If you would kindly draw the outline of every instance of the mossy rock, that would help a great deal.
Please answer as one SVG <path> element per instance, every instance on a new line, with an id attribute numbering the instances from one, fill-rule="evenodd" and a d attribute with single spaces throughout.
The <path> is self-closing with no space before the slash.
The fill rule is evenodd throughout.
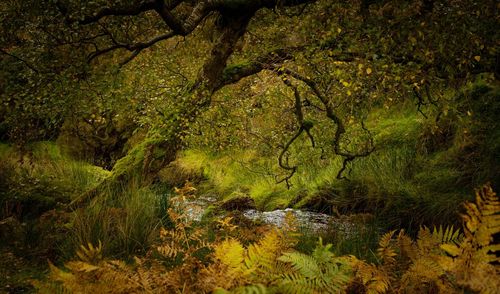
<path id="1" fill-rule="evenodd" d="M 236 210 L 241 211 L 249 209 L 255 209 L 256 207 L 255 200 L 249 196 L 241 193 L 232 193 L 238 195 L 233 195 L 228 199 L 223 201 L 220 206 L 223 209 L 229 211 Z"/>
<path id="2" fill-rule="evenodd" d="M 333 212 L 335 205 L 334 199 L 336 191 L 329 190 L 321 190 L 314 194 L 308 197 L 305 197 L 296 204 L 296 207 L 317 212 L 330 214 Z"/>

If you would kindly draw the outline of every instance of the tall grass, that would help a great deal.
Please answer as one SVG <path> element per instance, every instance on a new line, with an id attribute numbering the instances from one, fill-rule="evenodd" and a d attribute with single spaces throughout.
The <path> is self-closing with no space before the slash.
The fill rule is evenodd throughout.
<path id="1" fill-rule="evenodd" d="M 215 154 L 202 150 L 188 150 L 180 158 L 181 165 L 202 170 L 207 180 L 202 189 L 211 190 L 225 198 L 245 194 L 253 198 L 260 209 L 270 210 L 292 205 L 309 207 L 329 211 L 332 207 L 318 207 L 313 204 L 324 201 L 318 205 L 335 206 L 340 211 L 345 213 L 360 212 L 376 213 L 391 227 L 418 228 L 419 224 L 452 223 L 458 220 L 456 216 L 462 202 L 469 199 L 470 192 L 464 183 L 467 170 L 462 169 L 459 150 L 464 150 L 458 144 L 462 144 L 459 139 L 446 143 L 441 142 L 450 138 L 431 137 L 439 135 L 430 132 L 435 122 L 431 119 L 427 120 L 417 112 L 413 104 L 403 104 L 388 110 L 382 109 L 374 110 L 368 119 L 367 124 L 374 136 L 377 150 L 368 157 L 356 159 L 346 173 L 349 180 L 338 180 L 336 176 L 341 166 L 341 158 L 333 156 L 321 159 L 315 150 L 305 148 L 298 143 L 296 147 L 292 146 L 293 160 L 299 163 L 297 172 L 291 180 L 292 187 L 288 190 L 285 184 L 276 184 L 276 175 L 283 172 L 277 165 L 277 156 L 263 156 L 256 150 L 231 151 Z M 436 149 L 428 149 L 423 153 L 421 145 L 430 143 L 442 144 Z"/>
<path id="2" fill-rule="evenodd" d="M 97 184 L 108 172 L 85 162 L 72 160 L 60 152 L 56 144 L 49 142 L 38 142 L 29 146 L 22 152 L 2 143 L 0 150 L 0 166 L 1 170 L 0 189 L 0 203 L 7 208 L 2 211 L 3 217 L 16 213 L 18 217 L 35 217 L 49 209 L 55 208 L 58 203 L 65 203 Z M 22 207 L 22 211 L 15 212 L 8 208 L 11 204 Z"/>
<path id="3" fill-rule="evenodd" d="M 129 256 L 146 252 L 157 238 L 162 218 L 161 206 L 162 196 L 157 194 L 152 188 L 140 188 L 136 185 L 132 185 L 113 190 L 109 189 L 103 194 L 92 201 L 87 207 L 76 210 L 71 226 L 69 241 L 73 249 L 72 254 L 80 245 L 90 243 L 94 244 L 103 243 L 103 253 L 107 256 L 118 257 Z"/>

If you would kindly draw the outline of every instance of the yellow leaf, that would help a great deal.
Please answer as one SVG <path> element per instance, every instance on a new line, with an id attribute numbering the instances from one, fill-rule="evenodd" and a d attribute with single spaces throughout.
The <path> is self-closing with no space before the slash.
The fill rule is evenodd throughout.
<path id="1" fill-rule="evenodd" d="M 337 31 L 339 33 L 341 33 L 342 29 L 340 28 L 338 28 Z"/>
<path id="2" fill-rule="evenodd" d="M 352 94 L 352 93 L 349 89 L 347 92 L 348 97 L 349 96 L 353 95 Z"/>
<path id="3" fill-rule="evenodd" d="M 216 246 L 215 251 L 215 257 L 219 260 L 224 264 L 232 268 L 238 268 L 242 266 L 244 258 L 244 254 L 245 250 L 238 240 L 232 239 L 226 239 L 221 243 Z"/>
<path id="4" fill-rule="evenodd" d="M 478 55 L 475 55 L 477 56 L 474 56 L 474 58 L 478 63 L 481 59 L 482 58 Z"/>
<path id="5" fill-rule="evenodd" d="M 372 73 L 372 69 L 368 67 L 366 70 L 366 72 L 368 75 Z"/>
<path id="6" fill-rule="evenodd" d="M 440 247 L 442 249 L 448 254 L 454 257 L 459 255 L 461 252 L 460 248 L 455 245 L 451 244 L 441 244 Z"/>
<path id="7" fill-rule="evenodd" d="M 359 65 L 358 63 L 358 69 L 361 70 L 364 66 L 364 65 L 360 63 Z"/>

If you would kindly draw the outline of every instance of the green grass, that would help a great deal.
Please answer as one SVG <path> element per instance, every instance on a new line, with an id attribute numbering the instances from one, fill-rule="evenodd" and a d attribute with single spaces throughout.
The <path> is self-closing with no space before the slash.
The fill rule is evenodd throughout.
<path id="1" fill-rule="evenodd" d="M 38 142 L 27 146 L 23 153 L 8 145 L 2 144 L 0 150 L 1 169 L 0 190 L 0 201 L 4 207 L 9 207 L 21 205 L 23 211 L 8 209 L 1 211 L 4 217 L 15 213 L 19 217 L 35 217 L 47 210 L 55 208 L 58 203 L 66 203 L 101 181 L 109 172 L 82 161 L 77 161 L 70 158 L 61 153 L 59 147 L 53 142 Z"/>
<path id="2" fill-rule="evenodd" d="M 69 241 L 72 255 L 80 246 L 88 243 L 97 244 L 101 242 L 103 246 L 103 252 L 106 256 L 119 257 L 128 257 L 146 252 L 158 237 L 160 225 L 165 212 L 161 210 L 161 201 L 163 196 L 159 194 L 151 188 L 140 188 L 133 184 L 116 190 L 109 190 L 95 199 L 87 206 L 75 211 L 71 225 Z"/>
<path id="3" fill-rule="evenodd" d="M 297 172 L 291 180 L 292 186 L 288 190 L 284 184 L 277 184 L 275 175 L 284 172 L 277 167 L 277 156 L 262 156 L 257 150 L 231 151 L 215 154 L 202 150 L 187 150 L 179 159 L 180 165 L 190 169 L 202 170 L 207 181 L 201 184 L 201 191 L 212 191 L 224 198 L 233 197 L 235 192 L 253 197 L 259 209 L 270 210 L 293 205 L 297 207 L 312 207 L 319 210 L 329 211 L 334 204 L 340 212 L 365 212 L 376 213 L 390 227 L 416 228 L 420 225 L 438 223 L 449 224 L 458 222 L 457 214 L 464 200 L 470 200 L 473 188 L 489 180 L 498 184 L 498 155 L 500 143 L 500 130 L 495 114 L 499 108 L 499 91 L 487 86 L 475 85 L 460 94 L 450 92 L 447 111 L 437 123 L 431 108 L 425 110 L 430 118 L 426 119 L 419 113 L 414 105 L 409 103 L 396 105 L 389 109 L 374 109 L 365 123 L 374 135 L 376 151 L 368 157 L 355 159 L 348 172 L 348 181 L 335 179 L 341 166 L 341 158 L 331 157 L 321 160 L 314 150 L 306 148 L 298 143 L 291 150 L 299 164 Z"/>

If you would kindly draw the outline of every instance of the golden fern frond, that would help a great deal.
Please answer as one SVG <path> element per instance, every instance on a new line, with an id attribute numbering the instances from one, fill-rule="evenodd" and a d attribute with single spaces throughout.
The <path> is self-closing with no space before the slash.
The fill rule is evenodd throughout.
<path id="1" fill-rule="evenodd" d="M 420 257 L 421 256 L 428 255 L 433 250 L 437 247 L 440 243 L 433 235 L 431 231 L 428 227 L 424 226 L 419 229 L 417 238 L 416 242 Z"/>
<path id="2" fill-rule="evenodd" d="M 97 263 L 102 260 L 102 244 L 100 240 L 99 239 L 98 246 L 94 247 L 90 242 L 87 243 L 87 247 L 81 244 L 79 250 L 76 251 L 76 254 L 81 261 L 89 263 Z"/>
<path id="3" fill-rule="evenodd" d="M 83 272 L 88 273 L 96 271 L 100 269 L 100 266 L 97 266 L 86 262 L 80 261 L 71 261 L 66 263 L 65 262 L 65 267 L 73 271 L 74 272 Z"/>
<path id="4" fill-rule="evenodd" d="M 250 272 L 268 272 L 272 271 L 273 267 L 276 262 L 276 260 L 282 250 L 283 245 L 279 233 L 275 230 L 271 230 L 266 234 L 262 240 L 255 244 L 249 245 L 246 256 L 245 257 L 244 262 Z"/>
<path id="5" fill-rule="evenodd" d="M 488 246 L 493 240 L 493 235 L 500 233 L 500 202 L 496 194 L 489 185 L 486 185 L 480 189 L 476 190 L 476 203 L 465 203 L 466 214 L 462 215 L 465 222 L 466 234 L 469 238 L 473 238 L 479 246 Z"/>
<path id="6" fill-rule="evenodd" d="M 418 251 L 412 239 L 405 234 L 404 230 L 401 230 L 397 238 L 397 245 L 399 248 L 402 256 L 404 256 L 413 261 L 417 259 L 418 257 Z"/>
<path id="7" fill-rule="evenodd" d="M 215 258 L 223 264 L 236 271 L 242 270 L 243 263 L 244 259 L 245 250 L 239 241 L 234 239 L 226 239 L 221 243 L 215 246 L 214 253 Z"/>
<path id="8" fill-rule="evenodd" d="M 182 248 L 177 245 L 174 241 L 169 242 L 171 243 L 166 243 L 164 242 L 161 246 L 157 246 L 157 251 L 162 255 L 168 258 L 175 258 L 178 254 L 183 252 Z"/>
<path id="9" fill-rule="evenodd" d="M 447 226 L 444 230 L 441 224 L 438 228 L 434 227 L 434 229 L 432 233 L 433 238 L 435 238 L 438 242 L 443 244 L 446 243 L 453 243 L 458 244 L 461 238 L 461 234 L 459 229 L 455 230 L 453 226 Z"/>
<path id="10" fill-rule="evenodd" d="M 63 282 L 63 283 L 67 282 L 72 283 L 76 281 L 76 277 L 71 273 L 62 270 L 55 266 L 52 262 L 48 261 L 49 265 L 50 272 L 50 276 L 53 280 Z"/>
<path id="11" fill-rule="evenodd" d="M 455 230 L 453 226 L 449 226 L 445 228 L 441 227 L 443 226 L 435 227 L 432 231 L 426 226 L 420 228 L 417 239 L 417 246 L 419 253 L 418 252 L 419 257 L 439 253 L 439 248 L 444 249 L 450 254 L 454 254 L 455 249 L 456 245 L 460 243 L 463 237 L 459 229 Z"/>
<path id="12" fill-rule="evenodd" d="M 226 217 L 221 220 L 217 220 L 217 223 L 219 227 L 219 229 L 224 230 L 231 232 L 239 227 L 231 223 L 233 218 L 234 217 Z"/>
<path id="13" fill-rule="evenodd" d="M 395 256 L 397 256 L 397 254 L 391 243 L 392 238 L 394 234 L 396 231 L 394 230 L 389 232 L 388 232 L 382 236 L 379 242 L 379 248 L 377 249 L 377 253 L 379 257 L 382 261 L 384 265 L 389 265 L 395 263 Z"/>
<path id="14" fill-rule="evenodd" d="M 372 264 L 369 264 L 354 258 L 353 264 L 355 273 L 355 282 L 359 282 L 366 293 L 379 294 L 385 293 L 389 290 L 391 283 L 390 277 L 383 267 L 378 267 Z"/>
<path id="15" fill-rule="evenodd" d="M 404 274 L 401 279 L 401 288 L 407 288 L 411 284 L 418 284 L 424 282 L 428 282 L 437 283 L 441 276 L 445 274 L 443 268 L 431 257 L 422 257 L 417 259 Z"/>
<path id="16" fill-rule="evenodd" d="M 174 192 L 178 195 L 190 195 L 196 192 L 197 190 L 193 185 L 191 182 L 187 181 L 186 182 L 183 187 L 180 188 L 174 187 Z"/>

